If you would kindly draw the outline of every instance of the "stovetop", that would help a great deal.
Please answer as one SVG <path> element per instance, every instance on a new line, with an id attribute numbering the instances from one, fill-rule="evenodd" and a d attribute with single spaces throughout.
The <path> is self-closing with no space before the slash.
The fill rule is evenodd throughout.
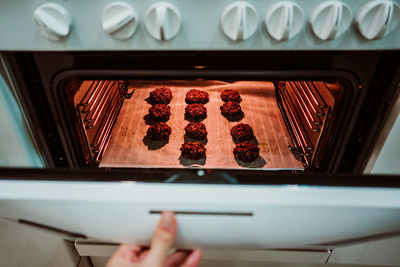
<path id="1" fill-rule="evenodd" d="M 171 0 L 167 1 L 149 0 L 130 0 L 120 1 L 98 0 L 57 0 L 53 1 L 33 0 L 3 0 L 0 9 L 0 31 L 1 35 L 0 50 L 58 51 L 73 50 L 258 50 L 381 50 L 400 49 L 400 0 L 382 0 L 363 1 L 355 0 L 303 0 L 285 1 L 273 0 L 267 1 L 253 0 L 243 1 L 221 0 Z"/>

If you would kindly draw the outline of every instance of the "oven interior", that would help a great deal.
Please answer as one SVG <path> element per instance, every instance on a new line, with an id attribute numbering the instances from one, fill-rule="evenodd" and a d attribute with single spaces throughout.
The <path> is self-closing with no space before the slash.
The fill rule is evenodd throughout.
<path id="1" fill-rule="evenodd" d="M 341 82 L 330 79 L 324 80 L 251 80 L 190 78 L 192 79 L 127 79 L 123 80 L 99 79 L 70 79 L 62 84 L 60 88 L 67 97 L 66 101 L 72 123 L 69 127 L 78 141 L 76 145 L 82 157 L 84 166 L 112 169 L 120 168 L 189 168 L 285 171 L 299 172 L 316 168 L 326 152 L 325 148 L 331 140 L 332 131 L 339 120 L 338 111 L 343 109 L 346 86 Z M 208 114 L 203 121 L 207 130 L 207 139 L 198 141 L 205 145 L 207 157 L 196 160 L 181 157 L 180 147 L 183 143 L 196 141 L 185 135 L 184 127 L 192 120 L 185 115 L 185 95 L 191 89 L 206 91 L 209 95 L 209 101 L 205 105 Z M 149 116 L 148 111 L 152 104 L 149 100 L 149 93 L 159 87 L 167 87 L 171 89 L 173 97 L 169 105 L 172 114 L 166 123 L 171 127 L 171 134 L 167 140 L 159 141 L 151 141 L 146 134 L 148 128 L 155 123 Z M 259 156 L 254 161 L 246 162 L 237 159 L 232 152 L 236 144 L 229 130 L 238 123 L 250 124 L 254 132 L 254 136 L 250 142 L 258 146 L 260 150 Z M 237 90 L 243 99 L 240 103 L 242 110 L 241 116 L 227 117 L 221 114 L 220 107 L 224 104 L 220 96 L 221 92 L 228 89 Z"/>

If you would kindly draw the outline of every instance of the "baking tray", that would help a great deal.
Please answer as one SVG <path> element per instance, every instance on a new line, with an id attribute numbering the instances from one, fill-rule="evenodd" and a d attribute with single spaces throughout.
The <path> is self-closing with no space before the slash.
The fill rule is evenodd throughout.
<path id="1" fill-rule="evenodd" d="M 288 150 L 289 137 L 276 102 L 273 82 L 253 81 L 228 82 L 205 80 L 178 80 L 174 81 L 130 81 L 130 87 L 135 90 L 131 98 L 125 100 L 109 140 L 108 146 L 98 167 L 111 168 L 194 168 L 199 167 L 213 169 L 246 169 L 269 170 L 304 170 L 302 163 Z M 188 123 L 184 115 L 186 91 L 194 88 L 207 91 L 210 97 L 209 103 L 205 104 L 208 116 L 203 121 L 206 126 L 208 134 L 207 142 L 205 144 L 207 150 L 205 159 L 199 160 L 188 160 L 181 157 L 180 148 L 185 141 L 193 141 L 184 136 L 184 128 Z M 172 133 L 167 142 L 149 141 L 145 134 L 150 124 L 146 116 L 151 105 L 147 101 L 150 91 L 163 86 L 167 86 L 172 90 L 173 98 L 170 104 L 172 114 L 167 124 L 172 128 Z M 239 122 L 246 123 L 252 126 L 257 142 L 260 148 L 260 156 L 253 162 L 247 163 L 236 160 L 233 154 L 234 143 L 230 134 L 230 129 Z M 226 89 L 233 89 L 240 92 L 242 99 L 241 105 L 244 115 L 240 121 L 230 121 L 221 115 L 220 107 L 224 102 L 220 99 L 220 93 Z"/>

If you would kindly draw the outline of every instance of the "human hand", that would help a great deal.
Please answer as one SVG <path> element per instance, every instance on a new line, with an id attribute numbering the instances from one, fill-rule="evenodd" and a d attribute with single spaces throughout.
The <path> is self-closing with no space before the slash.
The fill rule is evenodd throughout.
<path id="1" fill-rule="evenodd" d="M 177 230 L 177 224 L 175 216 L 173 212 L 163 212 L 153 236 L 150 249 L 146 250 L 139 246 L 124 244 L 122 244 L 114 254 L 105 267 L 187 267 L 194 267 L 198 266 L 202 256 L 201 250 L 185 251 L 181 251 L 179 250 L 171 254 L 167 254 L 175 241 Z"/>

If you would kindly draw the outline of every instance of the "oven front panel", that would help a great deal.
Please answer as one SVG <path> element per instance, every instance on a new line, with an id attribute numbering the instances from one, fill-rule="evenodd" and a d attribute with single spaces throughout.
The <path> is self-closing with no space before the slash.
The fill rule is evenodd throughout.
<path id="1" fill-rule="evenodd" d="M 24 111 L 27 117 L 39 118 L 40 127 L 34 127 L 33 131 L 41 134 L 43 157 L 54 164 L 47 167 L 78 167 L 85 166 L 82 150 L 75 128 L 74 121 L 76 111 L 72 99 L 72 104 L 67 101 L 71 96 L 66 90 L 68 82 L 76 80 L 146 80 L 155 82 L 165 80 L 194 80 L 198 79 L 211 80 L 244 81 L 269 81 L 275 84 L 280 81 L 315 81 L 338 82 L 344 86 L 342 106 L 337 108 L 338 117 L 343 117 L 325 140 L 329 142 L 316 152 L 330 156 L 318 161 L 319 170 L 332 173 L 343 171 L 360 173 L 368 157 L 368 153 L 382 122 L 382 116 L 390 107 L 390 101 L 396 93 L 400 79 L 399 52 L 295 52 L 193 52 L 169 52 L 104 52 L 100 53 L 70 52 L 4 53 L 18 78 L 19 86 L 19 95 L 25 102 L 31 104 Z M 287 93 L 283 92 L 281 99 L 300 94 L 294 90 Z M 279 108 L 288 110 L 293 109 L 293 103 Z M 236 64 L 228 64 L 233 57 Z M 294 88 L 295 84 L 289 84 L 289 88 Z M 285 124 L 293 123 L 289 119 Z"/>
<path id="2" fill-rule="evenodd" d="M 166 5 L 157 0 L 124 1 L 122 6 L 106 0 L 98 1 L 83 0 L 79 1 L 69 1 L 55 0 L 49 3 L 39 0 L 32 1 L 18 0 L 7 0 L 2 2 L 0 13 L 0 34 L 4 37 L 0 43 L 0 50 L 17 51 L 78 51 L 113 50 L 147 51 L 156 50 L 312 50 L 372 50 L 399 49 L 400 45 L 400 8 L 399 1 L 371 1 L 345 0 L 328 4 L 321 0 L 299 0 L 292 2 L 274 0 L 270 1 L 250 1 L 238 4 L 231 0 L 216 1 L 212 0 L 190 0 L 184 1 L 172 0 Z M 160 16 L 162 10 L 167 14 L 166 18 Z M 369 26 L 373 21 L 374 27 Z"/>
<path id="3" fill-rule="evenodd" d="M 109 242 L 126 242 L 144 245 L 148 245 L 161 211 L 171 210 L 177 213 L 179 228 L 176 246 L 182 248 L 230 247 L 245 248 L 331 248 L 336 246 L 359 241 L 379 238 L 398 234 L 400 230 L 400 193 L 399 189 L 379 188 L 371 189 L 335 187 L 265 186 L 205 185 L 187 185 L 147 184 L 131 182 L 105 183 L 79 182 L 10 181 L 2 180 L 0 184 L 0 212 L 2 219 L 18 221 L 26 225 L 40 225 L 74 233 L 74 237 L 84 237 Z"/>

